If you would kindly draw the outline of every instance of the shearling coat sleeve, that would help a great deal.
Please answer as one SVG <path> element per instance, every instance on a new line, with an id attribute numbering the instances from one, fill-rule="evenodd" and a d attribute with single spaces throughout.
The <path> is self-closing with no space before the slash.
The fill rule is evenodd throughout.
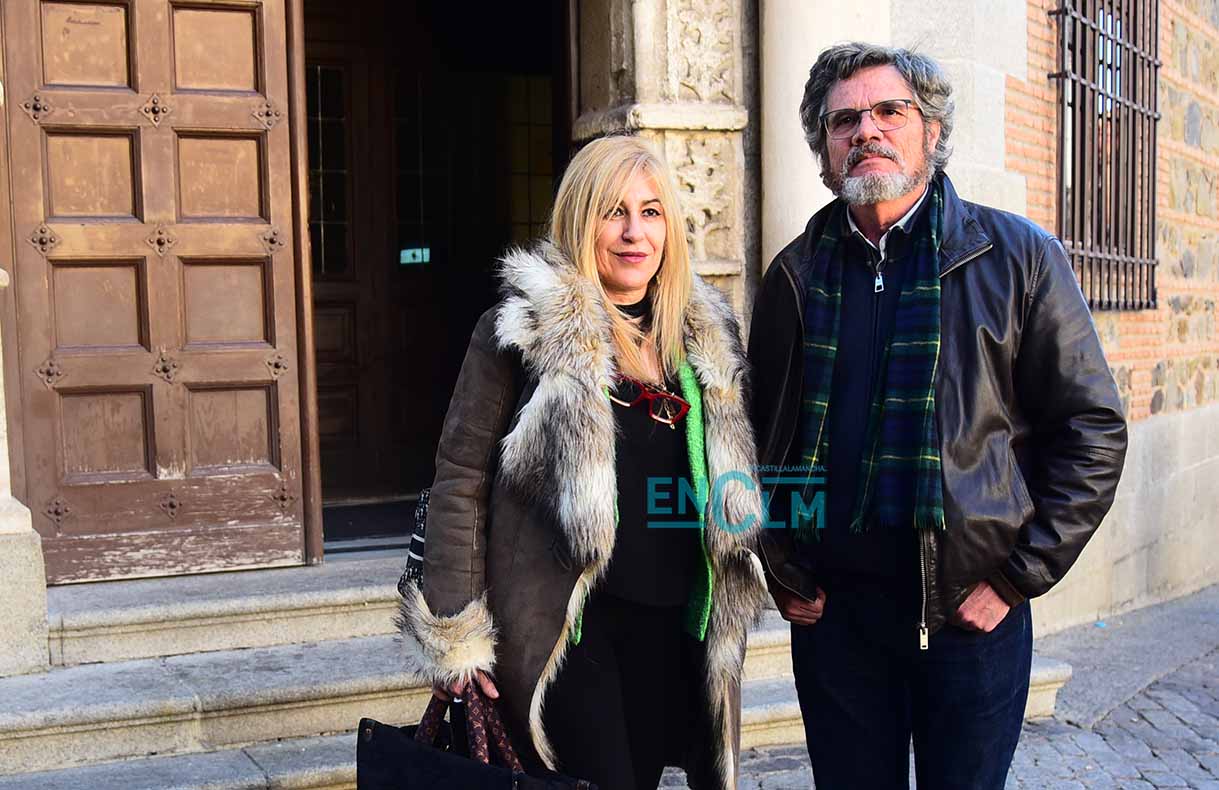
<path id="1" fill-rule="evenodd" d="M 475 328 L 448 408 L 436 457 L 436 474 L 431 490 L 427 520 L 422 592 L 413 590 L 401 604 L 398 622 L 408 670 L 424 682 L 449 684 L 457 680 L 468 681 L 476 670 L 490 671 L 494 664 L 495 631 L 486 600 L 487 513 L 500 440 L 506 432 L 515 405 L 518 361 L 497 347 L 495 340 L 496 308 L 485 312 Z"/>
<path id="2" fill-rule="evenodd" d="M 1026 319 L 1016 363 L 1015 380 L 1019 400 L 1033 426 L 1033 455 L 1026 467 L 1029 492 L 1035 507 L 1035 517 L 1023 527 L 1005 568 L 989 581 L 1010 604 L 1045 593 L 1063 577 L 1079 555 L 1113 503 L 1127 448 L 1127 431 L 1123 407 L 1091 317 L 1059 240 L 1047 239 L 1028 297 Z"/>

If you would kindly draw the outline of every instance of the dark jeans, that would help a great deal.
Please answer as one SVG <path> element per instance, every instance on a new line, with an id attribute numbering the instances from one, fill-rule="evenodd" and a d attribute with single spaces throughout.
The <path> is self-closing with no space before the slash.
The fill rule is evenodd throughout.
<path id="1" fill-rule="evenodd" d="M 1029 603 L 1014 608 L 992 633 L 971 632 L 948 624 L 931 637 L 928 651 L 918 651 L 916 627 L 892 595 L 874 590 L 828 592 L 824 615 L 816 625 L 791 627 L 794 673 L 817 790 L 909 788 L 909 748 L 913 736 L 917 786 L 923 790 L 1002 790 L 1020 735 L 1029 687 L 1032 633 Z"/>

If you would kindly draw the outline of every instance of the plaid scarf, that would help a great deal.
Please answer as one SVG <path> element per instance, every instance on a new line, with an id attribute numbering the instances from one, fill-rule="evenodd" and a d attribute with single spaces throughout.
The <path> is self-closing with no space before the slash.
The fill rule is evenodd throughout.
<path id="1" fill-rule="evenodd" d="M 893 332 L 884 350 L 881 366 L 882 378 L 870 410 L 850 531 L 862 533 L 878 522 L 882 528 L 912 526 L 917 529 L 945 528 L 939 436 L 935 420 L 934 382 L 940 351 L 940 314 L 939 247 L 942 233 L 943 185 L 937 177 L 930 186 L 929 222 L 916 224 L 911 240 L 910 268 L 899 298 Z M 845 202 L 836 202 L 807 269 L 804 342 L 803 459 L 811 474 L 829 459 L 829 439 L 826 425 L 839 332 L 846 245 L 842 233 L 846 227 Z M 810 540 L 823 525 L 802 516 L 797 535 Z"/>

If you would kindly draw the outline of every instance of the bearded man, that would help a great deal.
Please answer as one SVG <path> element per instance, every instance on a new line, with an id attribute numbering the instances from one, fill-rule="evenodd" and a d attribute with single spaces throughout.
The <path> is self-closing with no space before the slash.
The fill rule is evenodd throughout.
<path id="1" fill-rule="evenodd" d="M 1124 412 L 1090 316 L 1060 241 L 1025 219 L 960 199 L 945 171 L 953 122 L 952 88 L 937 62 L 909 51 L 852 42 L 823 51 L 810 73 L 800 110 L 807 139 L 836 198 L 770 264 L 754 307 L 748 352 L 753 366 L 753 416 L 763 468 L 804 469 L 801 486 L 767 490 L 772 521 L 762 546 L 771 594 L 792 628 L 793 666 L 817 788 L 906 788 L 912 737 L 919 788 L 1002 788 L 1020 734 L 1029 685 L 1032 635 L 1028 600 L 1045 593 L 1065 575 L 1111 505 L 1127 449 Z M 824 482 L 824 519 L 803 503 Z"/>

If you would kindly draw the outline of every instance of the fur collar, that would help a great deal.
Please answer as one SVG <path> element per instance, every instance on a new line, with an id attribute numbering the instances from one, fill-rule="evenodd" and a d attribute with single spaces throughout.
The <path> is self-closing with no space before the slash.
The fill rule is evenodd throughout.
<path id="1" fill-rule="evenodd" d="M 501 274 L 505 296 L 498 313 L 496 331 L 499 346 L 518 350 L 529 373 L 537 379 L 537 388 L 502 443 L 501 471 L 511 486 L 549 504 L 575 561 L 586 566 L 602 567 L 612 554 L 616 529 L 615 423 L 611 405 L 603 391 L 615 376 L 607 306 L 600 293 L 552 244 L 542 243 L 530 250 L 514 250 L 502 259 Z M 713 558 L 742 552 L 751 543 L 763 519 L 755 474 L 756 454 L 746 408 L 746 361 L 735 316 L 722 293 L 696 275 L 685 323 L 685 346 L 688 360 L 703 390 L 704 426 L 709 482 L 715 494 L 707 510 L 707 546 Z"/>

